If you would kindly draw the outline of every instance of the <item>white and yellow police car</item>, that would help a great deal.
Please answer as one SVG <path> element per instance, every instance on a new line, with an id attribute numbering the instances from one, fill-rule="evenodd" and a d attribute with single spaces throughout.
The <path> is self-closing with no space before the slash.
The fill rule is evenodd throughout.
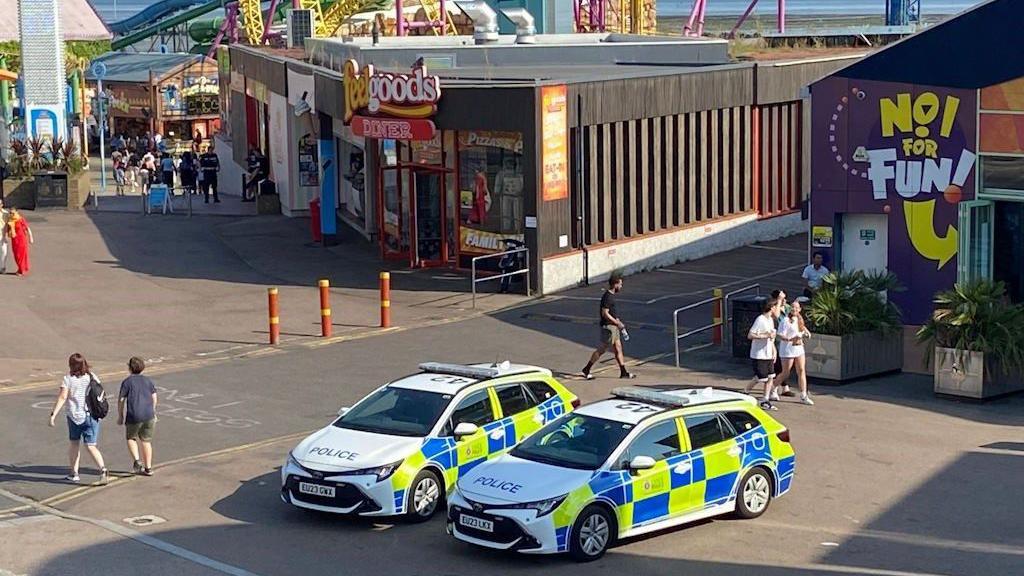
<path id="1" fill-rule="evenodd" d="M 435 363 L 420 364 L 421 372 L 389 383 L 370 394 L 350 408 L 342 408 L 336 421 L 305 438 L 289 454 L 281 472 L 283 501 L 307 509 L 367 516 L 407 515 L 414 520 L 429 519 L 457 479 L 478 465 L 505 452 L 527 436 L 574 409 L 580 401 L 553 377 L 549 369 L 506 363 L 463 365 Z"/>
<path id="2" fill-rule="evenodd" d="M 787 429 L 761 409 L 752 397 L 735 392 L 707 388 L 664 391 L 633 387 L 614 389 L 612 398 L 589 404 L 552 422 L 500 458 L 485 463 L 460 478 L 448 501 L 448 531 L 457 539 L 478 545 L 527 553 L 568 552 L 578 560 L 587 561 L 600 558 L 614 541 L 734 511 L 739 517 L 754 518 L 764 513 L 772 499 L 789 491 L 794 472 L 794 454 Z"/>

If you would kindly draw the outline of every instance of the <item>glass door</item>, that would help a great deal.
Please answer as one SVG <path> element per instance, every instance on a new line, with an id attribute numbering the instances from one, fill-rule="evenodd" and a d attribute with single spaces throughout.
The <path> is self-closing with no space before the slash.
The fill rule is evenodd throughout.
<path id="1" fill-rule="evenodd" d="M 415 191 L 415 264 L 421 266 L 432 266 L 443 265 L 447 260 L 444 181 L 444 172 L 420 169 L 411 169 L 411 173 Z"/>
<path id="2" fill-rule="evenodd" d="M 410 255 L 410 220 L 409 216 L 411 203 L 409 195 L 410 187 L 408 171 L 393 167 L 386 167 L 381 169 L 380 200 L 381 209 L 379 219 L 380 238 L 382 257 L 386 259 L 408 259 Z"/>
<path id="3" fill-rule="evenodd" d="M 965 282 L 992 278 L 993 247 L 993 202 L 985 200 L 961 201 L 959 208 L 959 228 L 958 281 Z"/>

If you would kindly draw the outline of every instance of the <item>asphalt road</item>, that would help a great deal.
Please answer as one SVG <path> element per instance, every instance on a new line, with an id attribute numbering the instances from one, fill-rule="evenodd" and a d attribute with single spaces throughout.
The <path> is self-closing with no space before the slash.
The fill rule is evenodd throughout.
<path id="1" fill-rule="evenodd" d="M 977 405 L 935 399 L 928 378 L 902 375 L 814 391 L 816 407 L 783 402 L 776 416 L 791 429 L 798 462 L 794 489 L 757 521 L 714 520 L 621 543 L 598 563 L 580 566 L 560 557 L 531 557 L 497 553 L 461 545 L 446 536 L 440 519 L 420 525 L 343 518 L 293 509 L 279 500 L 278 466 L 301 435 L 328 422 L 340 406 L 349 405 L 381 383 L 413 371 L 421 360 L 472 362 L 506 358 L 552 367 L 585 402 L 603 398 L 619 381 L 609 369 L 591 383 L 573 377 L 590 352 L 594 325 L 552 316 L 588 317 L 596 306 L 596 286 L 499 314 L 317 347 L 290 347 L 155 376 L 162 398 L 155 453 L 161 466 L 153 478 L 123 477 L 105 488 L 64 485 L 65 429 L 45 426 L 53 389 L 34 389 L 0 394 L 0 491 L 0 574 L 61 575 L 83 571 L 100 574 L 205 575 L 379 574 L 410 575 L 560 572 L 565 574 L 822 575 L 983 575 L 1024 573 L 1024 534 L 1019 530 L 1024 504 L 1015 487 L 1024 470 L 1024 397 Z M 628 279 L 623 310 L 631 323 L 665 324 L 673 308 L 702 298 L 712 285 L 751 280 L 759 269 L 769 285 L 798 286 L 791 251 L 747 247 L 732 254 L 672 267 L 684 273 L 654 272 Z M 630 331 L 629 353 L 633 359 L 664 355 L 637 367 L 642 385 L 671 383 L 739 387 L 746 383 L 746 364 L 706 350 L 685 355 L 686 371 L 671 367 L 671 336 L 654 327 Z M 129 462 L 117 427 L 107 421 L 100 444 L 113 470 L 124 470 Z M 143 514 L 156 516 L 148 525 L 126 522 Z M 53 506 L 44 510 L 24 503 L 24 496 Z M 684 319 L 686 323 L 700 322 L 703 312 Z"/>

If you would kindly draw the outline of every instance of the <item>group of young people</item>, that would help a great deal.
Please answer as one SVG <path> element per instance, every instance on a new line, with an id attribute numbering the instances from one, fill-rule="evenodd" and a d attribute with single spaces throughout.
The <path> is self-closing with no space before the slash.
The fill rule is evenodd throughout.
<path id="1" fill-rule="evenodd" d="M 91 370 L 87 361 L 82 354 L 76 353 L 71 355 L 68 362 L 69 372 L 64 376 L 59 392 L 49 416 L 49 426 L 55 426 L 57 415 L 63 407 L 68 430 L 69 446 L 68 453 L 69 473 L 64 480 L 76 483 L 80 481 L 79 469 L 81 445 L 85 445 L 87 451 L 99 469 L 100 483 L 107 484 L 110 475 L 102 454 L 97 446 L 99 439 L 102 418 L 107 416 L 108 403 L 99 380 Z M 152 443 L 156 422 L 157 390 L 153 382 L 142 374 L 146 366 L 142 358 L 132 357 L 128 362 L 129 375 L 121 384 L 117 397 L 118 425 L 124 425 L 127 447 L 132 460 L 132 470 L 134 474 L 148 476 L 153 475 L 153 450 Z"/>
<path id="2" fill-rule="evenodd" d="M 750 393 L 758 383 L 765 387 L 760 407 L 766 410 L 777 410 L 771 402 L 780 400 L 780 396 L 796 396 L 791 390 L 788 381 L 791 373 L 796 373 L 801 403 L 808 405 L 814 404 L 808 393 L 804 343 L 811 335 L 802 316 L 803 302 L 807 301 L 806 297 L 801 297 L 787 303 L 786 292 L 776 289 L 764 304 L 762 312 L 754 321 L 748 333 L 748 338 L 751 342 L 750 357 L 753 365 L 754 379 L 747 385 L 745 392 Z"/>
<path id="3" fill-rule="evenodd" d="M 175 186 L 175 178 L 177 174 L 180 187 L 186 194 L 204 193 L 204 202 L 209 204 L 211 193 L 216 204 L 220 202 L 218 190 L 219 157 L 210 147 L 200 154 L 190 151 L 183 152 L 177 162 L 171 153 L 160 154 L 159 158 L 150 151 L 140 157 L 134 152 L 113 152 L 113 163 L 117 195 L 123 195 L 128 187 L 133 193 L 141 186 L 143 193 L 148 193 L 152 184 L 161 183 L 173 190 Z"/>

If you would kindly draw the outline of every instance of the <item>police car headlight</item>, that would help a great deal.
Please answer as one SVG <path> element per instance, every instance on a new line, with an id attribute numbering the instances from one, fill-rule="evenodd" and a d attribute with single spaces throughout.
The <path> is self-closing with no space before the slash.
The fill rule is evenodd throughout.
<path id="1" fill-rule="evenodd" d="M 375 475 L 378 482 L 384 481 L 395 473 L 402 463 L 404 461 L 399 461 L 393 463 L 377 467 L 376 467 L 346 472 L 338 475 L 349 475 L 353 476 L 370 475 Z"/>
<path id="2" fill-rule="evenodd" d="M 290 466 L 297 467 L 301 469 L 301 466 L 298 461 L 290 451 L 287 457 L 286 464 L 286 468 Z"/>
<path id="3" fill-rule="evenodd" d="M 563 495 L 558 497 L 537 501 L 512 505 L 507 507 L 514 509 L 531 509 L 536 511 L 538 518 L 549 514 L 557 508 L 564 502 L 568 495 Z"/>

